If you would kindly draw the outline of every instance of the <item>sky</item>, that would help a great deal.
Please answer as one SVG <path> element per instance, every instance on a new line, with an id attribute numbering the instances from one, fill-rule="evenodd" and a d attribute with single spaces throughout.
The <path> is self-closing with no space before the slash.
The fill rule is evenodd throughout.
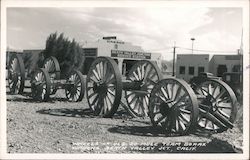
<path id="1" fill-rule="evenodd" d="M 235 54 L 240 47 L 241 43 L 242 29 L 242 8 L 189 8 L 185 7 L 171 8 L 155 8 L 94 8 L 87 7 L 83 8 L 7 8 L 7 44 L 8 48 L 16 50 L 31 49 L 44 49 L 46 40 L 49 34 L 56 32 L 63 34 L 70 39 L 74 39 L 81 44 L 87 41 L 92 42 L 96 41 L 104 36 L 117 36 L 118 39 L 140 46 L 146 51 L 151 52 L 160 52 L 166 60 L 172 59 L 173 45 L 177 45 L 176 53 L 188 54 L 192 53 L 192 43 L 191 38 L 196 38 L 193 42 L 194 53 L 210 54 L 218 53 L 216 54 L 226 53 Z M 207 50 L 210 52 L 197 51 L 195 50 Z"/>

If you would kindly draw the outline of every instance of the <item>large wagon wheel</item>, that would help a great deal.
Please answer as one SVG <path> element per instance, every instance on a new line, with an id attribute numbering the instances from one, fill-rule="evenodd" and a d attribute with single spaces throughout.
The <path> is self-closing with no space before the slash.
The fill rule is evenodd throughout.
<path id="1" fill-rule="evenodd" d="M 86 91 L 88 103 L 90 107 L 96 115 L 99 115 L 105 117 L 112 117 L 113 115 L 117 110 L 120 103 L 122 91 L 122 86 L 121 75 L 119 71 L 118 67 L 115 61 L 112 59 L 108 57 L 98 57 L 92 64 L 90 68 L 87 76 L 86 85 Z"/>
<path id="2" fill-rule="evenodd" d="M 125 93 L 125 97 L 127 101 L 129 111 L 136 116 L 141 117 L 147 116 L 148 114 L 148 110 L 149 100 L 150 94 L 154 86 L 158 81 L 162 79 L 162 75 L 156 63 L 150 61 L 144 60 L 140 60 L 142 61 L 138 61 L 135 65 L 134 64 L 128 74 L 127 79 L 133 82 L 138 82 L 141 84 L 139 88 L 138 89 L 132 88 L 130 90 L 126 90 Z"/>
<path id="3" fill-rule="evenodd" d="M 25 80 L 25 69 L 23 60 L 21 55 L 15 54 L 13 54 L 9 62 L 8 71 L 8 84 L 9 82 L 10 93 L 15 94 L 21 94 L 23 92 Z"/>
<path id="4" fill-rule="evenodd" d="M 41 68 L 36 71 L 32 77 L 31 82 L 31 87 L 32 95 L 35 100 L 42 101 L 46 101 L 48 100 L 50 95 L 51 85 L 50 78 L 48 72 L 43 68 Z"/>
<path id="5" fill-rule="evenodd" d="M 233 127 L 233 123 L 235 120 L 237 112 L 237 108 L 236 106 L 237 100 L 235 95 L 233 91 L 225 82 L 217 80 L 209 80 L 207 81 L 202 83 L 197 87 L 196 92 L 200 95 L 201 95 L 199 106 L 199 113 L 198 124 L 199 128 L 206 131 L 215 132 L 222 132 L 228 129 Z"/>
<path id="6" fill-rule="evenodd" d="M 74 70 L 69 76 L 67 79 L 66 84 L 65 91 L 67 99 L 72 102 L 77 102 L 82 100 L 84 96 L 85 89 L 84 85 L 84 80 L 83 76 L 81 72 L 77 70 Z"/>
<path id="7" fill-rule="evenodd" d="M 51 56 L 51 57 L 46 58 L 43 64 L 43 68 L 49 73 L 50 80 L 52 84 L 53 82 L 55 80 L 59 80 L 60 78 L 60 66 L 58 61 L 55 57 Z M 52 85 L 51 88 L 50 95 L 51 93 L 51 95 L 56 93 L 57 89 L 56 85 Z"/>
<path id="8" fill-rule="evenodd" d="M 192 89 L 185 81 L 173 78 L 167 78 L 169 79 L 164 79 L 158 82 L 154 87 L 152 91 L 150 96 L 149 109 L 149 115 L 152 123 L 155 127 L 159 126 L 168 133 L 171 133 L 179 135 L 183 135 L 189 133 L 194 130 L 196 125 L 198 114 L 198 104 L 196 96 Z"/>

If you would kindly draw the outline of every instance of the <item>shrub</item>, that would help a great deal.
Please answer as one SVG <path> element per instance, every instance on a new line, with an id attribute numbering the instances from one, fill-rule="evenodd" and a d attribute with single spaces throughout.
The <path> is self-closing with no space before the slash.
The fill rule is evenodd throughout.
<path id="1" fill-rule="evenodd" d="M 49 56 L 53 56 L 57 58 L 59 62 L 61 70 L 61 77 L 63 78 L 67 76 L 73 69 L 78 69 L 82 71 L 83 69 L 85 58 L 82 48 L 80 46 L 74 39 L 71 41 L 67 38 L 65 38 L 63 33 L 61 33 L 58 37 L 57 32 L 50 34 L 46 41 L 46 46 L 44 51 L 43 52 L 44 58 L 51 57 Z"/>

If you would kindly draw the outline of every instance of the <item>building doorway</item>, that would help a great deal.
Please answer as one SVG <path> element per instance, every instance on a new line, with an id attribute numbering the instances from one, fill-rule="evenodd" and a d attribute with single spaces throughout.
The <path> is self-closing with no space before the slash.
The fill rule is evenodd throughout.
<path id="1" fill-rule="evenodd" d="M 132 67 L 137 61 L 138 60 L 124 60 L 123 63 L 122 67 L 123 66 L 122 72 L 123 70 L 123 73 L 122 74 L 126 76 L 127 76 L 127 75 L 129 71 Z"/>
<path id="2" fill-rule="evenodd" d="M 96 58 L 97 57 L 86 57 L 84 63 L 84 65 L 82 66 L 84 66 L 82 70 L 83 75 L 87 75 L 91 65 Z"/>
<path id="3" fill-rule="evenodd" d="M 218 65 L 217 70 L 217 76 L 220 77 L 224 74 L 223 73 L 227 72 L 227 66 L 225 65 Z"/>

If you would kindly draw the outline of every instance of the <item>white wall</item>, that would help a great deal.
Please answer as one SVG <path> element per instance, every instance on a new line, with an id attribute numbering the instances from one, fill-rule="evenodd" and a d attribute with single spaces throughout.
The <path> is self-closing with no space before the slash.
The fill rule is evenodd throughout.
<path id="1" fill-rule="evenodd" d="M 140 46 L 136 46 L 131 44 L 132 43 L 124 42 L 119 40 L 113 39 L 107 40 L 101 39 L 95 42 L 89 43 L 84 44 L 83 48 L 97 48 L 97 56 L 104 56 L 111 57 L 111 50 L 126 51 L 137 52 L 141 52 L 146 53 Z M 151 55 L 151 60 L 156 61 L 159 67 L 160 68 L 161 68 L 161 64 L 162 56 L 160 53 L 150 53 Z M 136 60 L 140 60 L 140 58 L 128 58 L 112 57 L 119 60 L 117 61 L 119 62 L 118 66 L 121 71 L 122 65 L 122 63 L 124 59 Z"/>
<path id="2" fill-rule="evenodd" d="M 214 74 L 216 77 L 217 75 L 217 69 L 219 65 L 226 65 L 227 69 L 227 72 L 233 72 L 232 70 L 235 65 L 240 65 L 242 63 L 240 59 L 243 58 L 239 55 L 214 55 L 210 62 L 209 68 L 210 72 Z"/>
<path id="3" fill-rule="evenodd" d="M 198 67 L 204 67 L 204 72 L 208 72 L 209 70 L 209 55 L 207 54 L 179 54 L 177 55 L 176 68 L 176 77 L 179 78 L 183 79 L 188 82 L 192 77 L 197 76 L 198 76 Z M 180 66 L 184 66 L 185 68 L 185 74 L 180 74 Z M 189 72 L 189 67 L 194 67 L 194 75 L 190 75 Z"/>

